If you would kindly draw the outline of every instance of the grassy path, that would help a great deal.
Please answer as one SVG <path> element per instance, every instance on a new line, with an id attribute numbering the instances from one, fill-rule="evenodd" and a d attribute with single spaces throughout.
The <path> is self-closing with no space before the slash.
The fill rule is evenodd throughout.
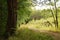
<path id="1" fill-rule="evenodd" d="M 31 30 L 35 30 L 33 31 L 38 32 L 46 33 L 53 36 L 54 40 L 60 40 L 60 33 L 59 32 L 55 32 L 46 30 L 40 30 L 32 28 L 28 28 Z"/>

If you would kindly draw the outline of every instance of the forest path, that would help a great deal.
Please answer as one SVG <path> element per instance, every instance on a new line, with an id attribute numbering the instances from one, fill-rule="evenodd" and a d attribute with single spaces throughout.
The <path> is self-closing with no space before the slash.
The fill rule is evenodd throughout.
<path id="1" fill-rule="evenodd" d="M 32 28 L 29 28 L 29 29 L 34 31 L 37 32 L 46 33 L 50 35 L 55 39 L 53 40 L 60 40 L 60 33 L 58 32 L 51 31 L 45 30 L 40 30 Z"/>

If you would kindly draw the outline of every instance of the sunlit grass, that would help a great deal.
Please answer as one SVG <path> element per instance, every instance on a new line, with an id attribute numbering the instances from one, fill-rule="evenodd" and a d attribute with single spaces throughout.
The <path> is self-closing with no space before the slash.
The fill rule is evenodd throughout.
<path id="1" fill-rule="evenodd" d="M 35 20 L 30 21 L 28 24 L 25 24 L 21 25 L 20 29 L 21 28 L 27 28 L 34 29 L 43 30 L 54 31 L 59 31 L 60 33 L 60 29 L 57 29 L 54 24 L 52 24 L 53 20 L 53 18 L 49 18 L 47 19 Z M 49 26 L 47 27 L 43 24 L 41 24 L 45 21 L 48 20 L 53 26 Z"/>

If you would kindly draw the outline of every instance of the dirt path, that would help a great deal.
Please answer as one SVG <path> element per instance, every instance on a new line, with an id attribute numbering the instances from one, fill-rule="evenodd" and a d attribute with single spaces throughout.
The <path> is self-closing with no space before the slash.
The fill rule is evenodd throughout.
<path id="1" fill-rule="evenodd" d="M 52 35 L 55 40 L 60 40 L 60 33 L 58 32 L 49 31 L 45 30 L 40 30 L 32 28 L 28 28 L 31 30 L 33 30 L 37 32 L 38 31 L 44 33 L 48 33 L 46 34 Z"/>

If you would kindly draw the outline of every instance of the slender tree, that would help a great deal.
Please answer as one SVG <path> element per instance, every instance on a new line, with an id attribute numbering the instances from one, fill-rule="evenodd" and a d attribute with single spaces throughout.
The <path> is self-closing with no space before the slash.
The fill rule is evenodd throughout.
<path id="1" fill-rule="evenodd" d="M 48 1 L 50 1 L 50 5 L 56 6 L 55 7 L 55 18 L 53 13 L 51 9 L 52 15 L 54 19 L 55 27 L 59 28 L 58 27 L 58 18 L 57 14 L 58 16 L 57 9 L 56 2 L 59 0 L 54 0 L 54 3 L 51 2 L 51 0 Z"/>
<path id="2" fill-rule="evenodd" d="M 7 0 L 8 10 L 8 16 L 7 21 L 6 30 L 4 36 L 4 40 L 8 40 L 8 38 L 14 34 L 16 29 L 17 19 L 17 0 Z"/>
<path id="3" fill-rule="evenodd" d="M 52 9 L 51 10 L 51 6 L 50 9 L 54 22 L 55 24 L 55 16 Z M 51 3 L 49 4 L 52 5 L 52 4 L 51 0 L 47 0 Z M 56 28 L 56 23 L 55 26 Z M 53 7 L 53 9 L 54 9 L 54 8 Z"/>
<path id="4" fill-rule="evenodd" d="M 58 29 L 58 17 L 57 14 L 58 16 L 57 12 L 56 1 L 57 0 L 54 0 L 55 8 L 55 12 L 56 22 L 56 26 Z"/>

